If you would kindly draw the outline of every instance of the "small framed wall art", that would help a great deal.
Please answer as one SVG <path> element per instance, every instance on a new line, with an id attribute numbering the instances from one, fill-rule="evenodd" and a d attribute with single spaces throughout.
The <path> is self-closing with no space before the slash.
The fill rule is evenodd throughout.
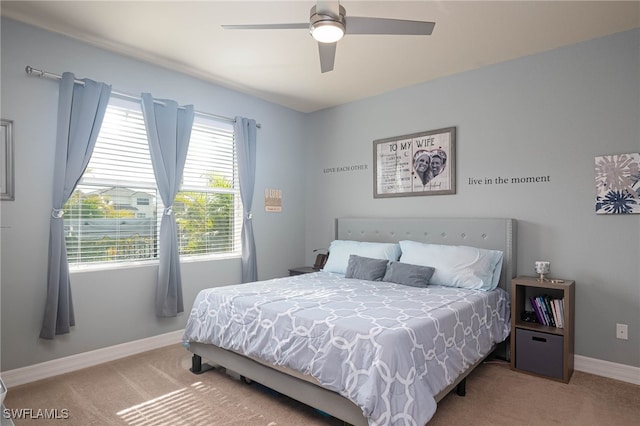
<path id="1" fill-rule="evenodd" d="M 623 154 L 595 157 L 595 179 L 596 191 L 595 210 L 597 214 L 623 214 L 640 213 L 640 153 Z"/>
<path id="2" fill-rule="evenodd" d="M 13 128 L 13 121 L 10 120 L 0 119 L 0 165 L 1 169 L 0 176 L 0 200 L 14 200 L 14 157 L 13 151 L 14 147 Z"/>
<path id="3" fill-rule="evenodd" d="M 393 137 L 374 141 L 374 198 L 409 196 L 456 194 L 455 163 L 456 127 L 450 127 L 441 129 Z"/>

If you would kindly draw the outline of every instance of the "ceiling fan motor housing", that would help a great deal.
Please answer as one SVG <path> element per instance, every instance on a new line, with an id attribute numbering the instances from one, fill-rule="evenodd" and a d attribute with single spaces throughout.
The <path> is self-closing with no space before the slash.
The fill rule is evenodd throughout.
<path id="1" fill-rule="evenodd" d="M 313 37 L 320 42 L 331 43 L 338 41 L 344 34 L 346 29 L 345 20 L 345 8 L 339 5 L 339 15 L 324 14 L 316 13 L 316 6 L 313 6 L 310 11 L 310 32 Z M 328 36 L 328 40 L 324 38 Z"/>

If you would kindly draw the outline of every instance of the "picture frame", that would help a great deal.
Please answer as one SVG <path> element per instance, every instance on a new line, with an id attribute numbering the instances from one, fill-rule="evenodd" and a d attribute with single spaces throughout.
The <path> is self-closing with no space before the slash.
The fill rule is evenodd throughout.
<path id="1" fill-rule="evenodd" d="M 604 215 L 615 214 L 640 214 L 640 153 L 619 154 L 599 156 L 595 157 L 595 187 L 596 191 L 595 208 L 595 213 Z"/>
<path id="2" fill-rule="evenodd" d="M 12 120 L 0 119 L 0 165 L 2 165 L 2 170 L 0 173 L 0 201 L 12 201 L 15 199 L 14 188 L 14 146 L 13 121 Z"/>
<path id="3" fill-rule="evenodd" d="M 434 195 L 447 195 L 456 193 L 456 127 L 449 127 L 440 129 L 375 140 L 373 144 L 374 168 L 374 198 Z"/>

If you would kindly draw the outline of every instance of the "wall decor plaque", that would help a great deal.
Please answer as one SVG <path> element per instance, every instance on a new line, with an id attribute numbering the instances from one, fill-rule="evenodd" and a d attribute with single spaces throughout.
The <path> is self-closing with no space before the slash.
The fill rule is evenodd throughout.
<path id="1" fill-rule="evenodd" d="M 640 153 L 623 154 L 595 157 L 595 175 L 596 193 L 595 208 L 596 214 L 625 214 L 640 213 Z"/>
<path id="2" fill-rule="evenodd" d="M 374 198 L 427 195 L 456 194 L 455 162 L 456 128 L 450 127 L 441 129 L 393 137 L 374 141 Z"/>

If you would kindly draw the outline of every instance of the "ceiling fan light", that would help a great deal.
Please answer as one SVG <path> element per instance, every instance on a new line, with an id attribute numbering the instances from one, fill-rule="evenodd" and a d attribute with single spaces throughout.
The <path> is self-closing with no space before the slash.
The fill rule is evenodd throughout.
<path id="1" fill-rule="evenodd" d="M 343 36 L 345 31 L 344 26 L 340 22 L 330 21 L 320 21 L 312 24 L 311 29 L 311 34 L 313 38 L 319 42 L 324 43 L 334 43 L 340 40 Z"/>

